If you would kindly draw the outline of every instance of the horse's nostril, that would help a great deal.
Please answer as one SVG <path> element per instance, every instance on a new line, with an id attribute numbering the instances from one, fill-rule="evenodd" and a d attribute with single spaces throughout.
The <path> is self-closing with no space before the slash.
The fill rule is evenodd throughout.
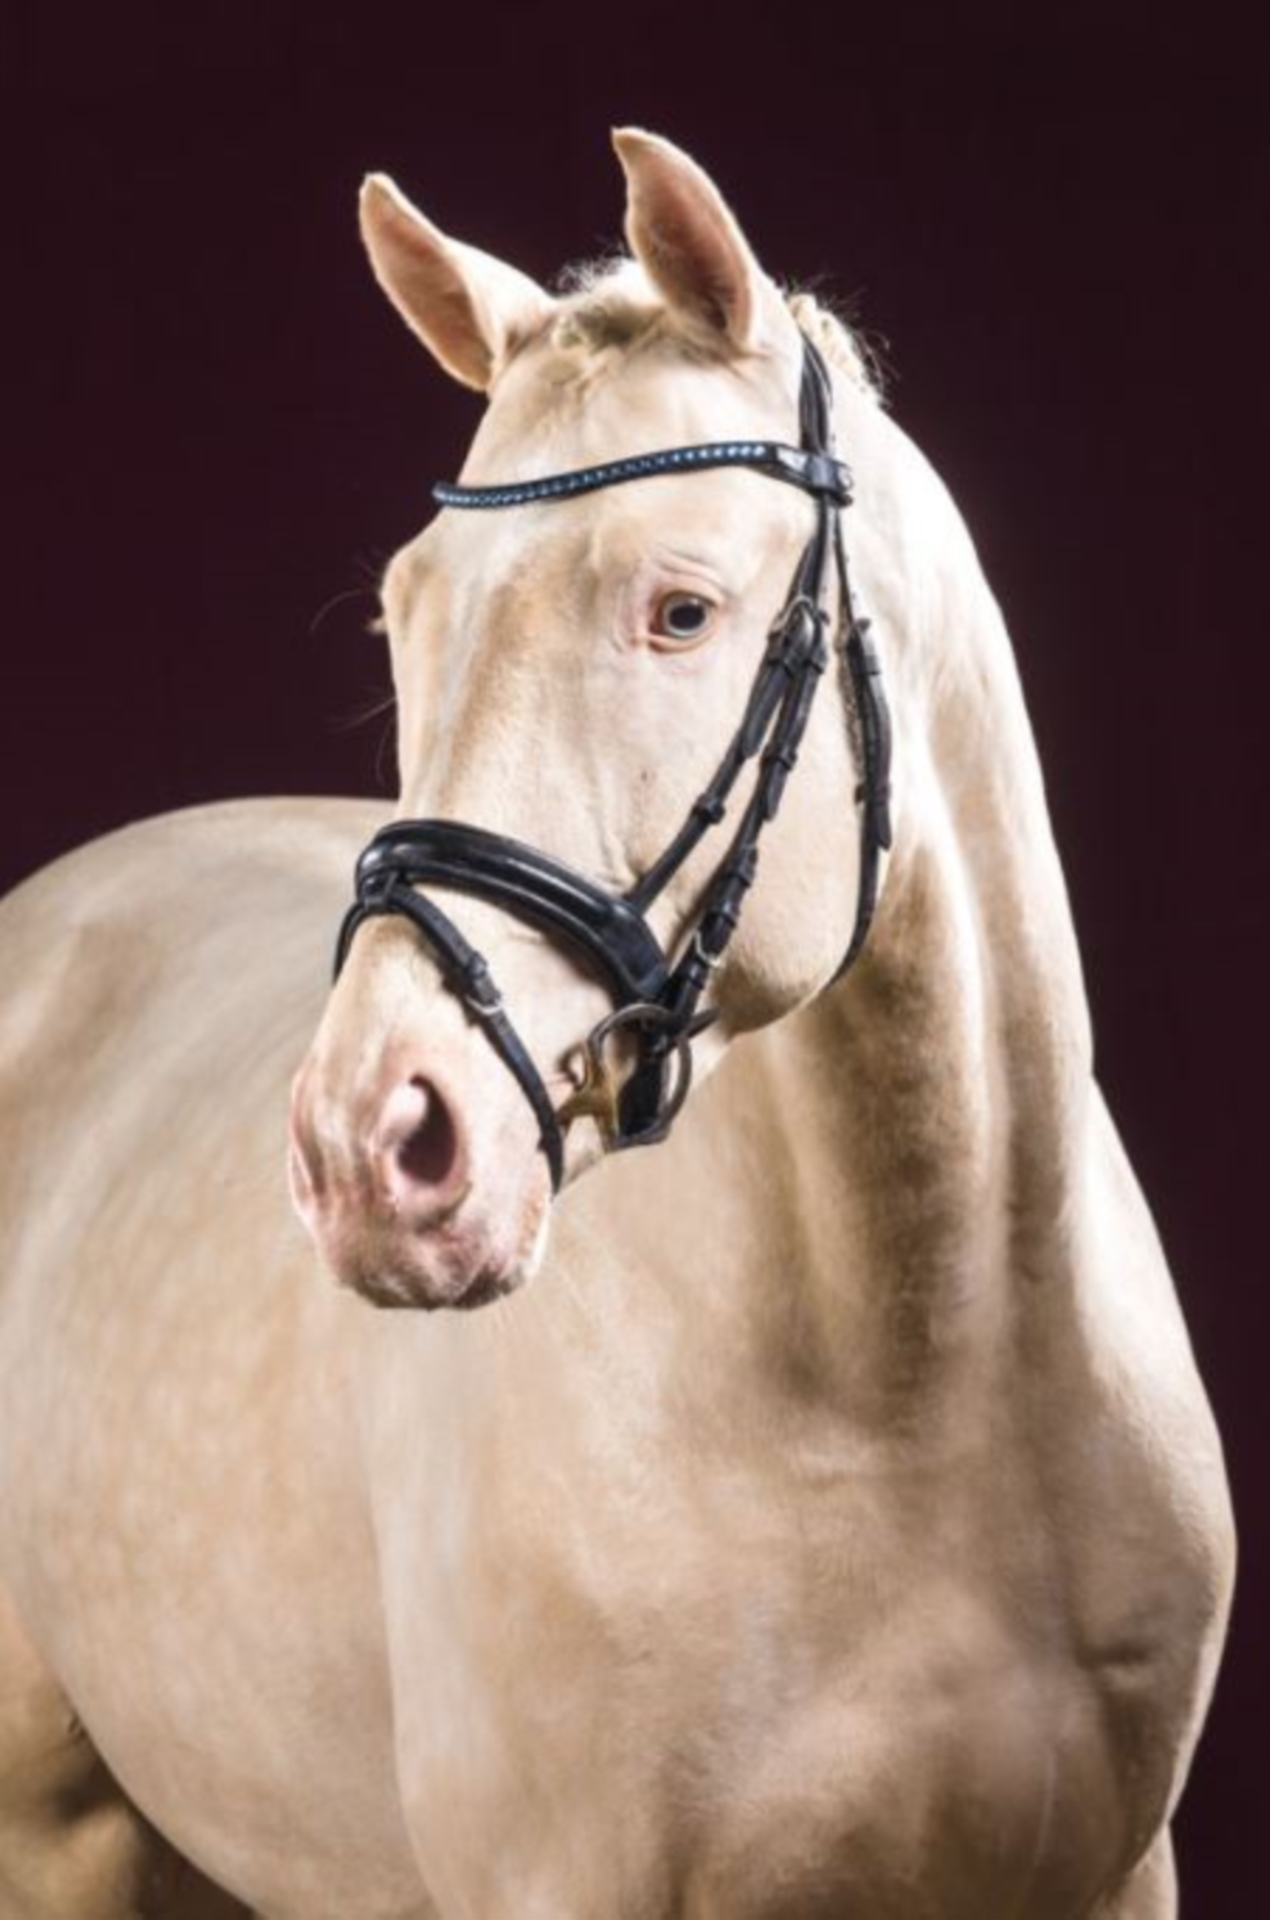
<path id="1" fill-rule="evenodd" d="M 394 1117 L 396 1138 L 392 1150 L 397 1172 L 405 1182 L 418 1187 L 436 1188 L 444 1185 L 452 1172 L 458 1155 L 458 1139 L 454 1120 L 444 1099 L 435 1086 L 422 1077 L 416 1077 L 396 1096 Z"/>

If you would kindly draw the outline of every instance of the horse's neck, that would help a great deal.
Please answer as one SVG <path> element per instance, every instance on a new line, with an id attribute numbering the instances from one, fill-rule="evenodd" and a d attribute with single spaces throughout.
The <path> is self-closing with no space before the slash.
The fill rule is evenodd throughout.
<path id="1" fill-rule="evenodd" d="M 611 1189 L 619 1236 L 629 1231 L 641 1248 L 639 1291 L 619 1311 L 638 1320 L 659 1271 L 691 1365 L 707 1355 L 719 1395 L 727 1395 L 730 1365 L 740 1401 L 765 1390 L 848 1407 L 863 1424 L 929 1417 L 941 1401 L 962 1418 L 991 1368 L 1007 1363 L 1021 1295 L 1068 1270 L 1074 1193 L 1081 1174 L 1090 1065 L 1085 1005 L 1070 918 L 1009 643 L 968 544 L 957 524 L 928 601 L 930 632 L 908 632 L 891 676 L 897 723 L 898 839 L 876 925 L 854 974 L 791 1020 L 737 1046 L 684 1124 L 684 1147 Z"/>

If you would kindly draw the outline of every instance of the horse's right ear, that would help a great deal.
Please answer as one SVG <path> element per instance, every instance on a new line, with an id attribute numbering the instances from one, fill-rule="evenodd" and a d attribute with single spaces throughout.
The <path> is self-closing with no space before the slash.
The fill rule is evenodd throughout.
<path id="1" fill-rule="evenodd" d="M 367 176 L 360 197 L 361 232 L 378 282 L 415 333 L 450 374 L 470 387 L 487 392 L 514 349 L 547 321 L 555 303 L 532 279 L 483 252 L 448 238 L 416 209 L 386 175 Z"/>

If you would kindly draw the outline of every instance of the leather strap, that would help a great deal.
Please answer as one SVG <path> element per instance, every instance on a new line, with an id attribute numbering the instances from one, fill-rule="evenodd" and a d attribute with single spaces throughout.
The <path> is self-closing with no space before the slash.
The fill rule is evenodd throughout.
<path id="1" fill-rule="evenodd" d="M 834 530 L 835 563 L 838 576 L 842 625 L 842 660 L 849 681 L 857 725 L 861 775 L 854 795 L 860 810 L 860 867 L 855 924 L 847 951 L 833 978 L 833 984 L 851 967 L 866 941 L 876 909 L 882 854 L 892 846 L 891 781 L 892 730 L 880 659 L 872 638 L 870 621 L 860 614 L 852 592 L 845 546 L 839 521 Z"/>
<path id="2" fill-rule="evenodd" d="M 337 943 L 335 973 L 338 978 L 356 931 L 365 920 L 378 916 L 400 916 L 409 919 L 439 960 L 448 985 L 461 998 L 523 1090 L 540 1125 L 540 1143 L 548 1162 L 553 1191 L 559 1191 L 564 1171 L 564 1140 L 549 1093 L 528 1051 L 507 1014 L 487 961 L 436 904 L 413 890 L 406 877 L 383 861 L 366 881 L 359 876 L 357 901 L 343 919 Z"/>
<path id="3" fill-rule="evenodd" d="M 655 476 L 728 467 L 746 467 L 844 506 L 851 500 L 850 470 L 819 443 L 798 448 L 769 441 L 731 441 L 700 444 L 652 452 L 527 481 L 471 486 L 441 481 L 432 486 L 432 496 L 441 506 L 470 510 L 486 510 L 564 499 Z"/>
<path id="4" fill-rule="evenodd" d="M 410 886 L 438 882 L 491 901 L 534 925 L 564 937 L 605 973 L 616 1004 L 658 1001 L 669 972 L 669 962 L 645 918 L 624 897 L 612 895 L 567 865 L 521 842 L 462 822 L 430 820 L 394 822 L 378 832 L 358 859 L 357 889 L 373 888 L 380 875 L 399 878 Z"/>

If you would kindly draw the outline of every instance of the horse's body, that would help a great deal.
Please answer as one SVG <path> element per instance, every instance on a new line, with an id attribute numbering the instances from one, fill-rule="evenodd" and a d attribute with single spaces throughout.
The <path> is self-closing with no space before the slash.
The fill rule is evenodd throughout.
<path id="1" fill-rule="evenodd" d="M 0 1911 L 45 1920 L 221 1911 L 209 1887 L 143 1894 L 167 1842 L 271 1920 L 890 1920 L 1163 1920 L 1175 1910 L 1166 1826 L 1206 1704 L 1228 1599 L 1231 1547 L 1220 1452 L 1150 1219 L 1092 1080 L 1079 970 L 1027 726 L 997 613 L 948 499 L 894 425 L 863 395 L 842 405 L 862 491 L 852 551 L 895 669 L 901 823 L 878 924 L 857 974 L 731 1052 L 668 1145 L 588 1174 L 559 1208 L 546 1267 L 527 1292 L 479 1314 L 380 1313 L 326 1283 L 285 1191 L 287 1087 L 322 1013 L 331 934 L 374 810 L 351 802 L 261 802 L 172 817 L 106 840 L 28 883 L 0 915 L 5 971 L 0 1317 L 0 1703 Z M 394 963 L 410 936 L 380 927 L 375 965 Z M 67 1734 L 67 1701 L 92 1739 Z"/>

